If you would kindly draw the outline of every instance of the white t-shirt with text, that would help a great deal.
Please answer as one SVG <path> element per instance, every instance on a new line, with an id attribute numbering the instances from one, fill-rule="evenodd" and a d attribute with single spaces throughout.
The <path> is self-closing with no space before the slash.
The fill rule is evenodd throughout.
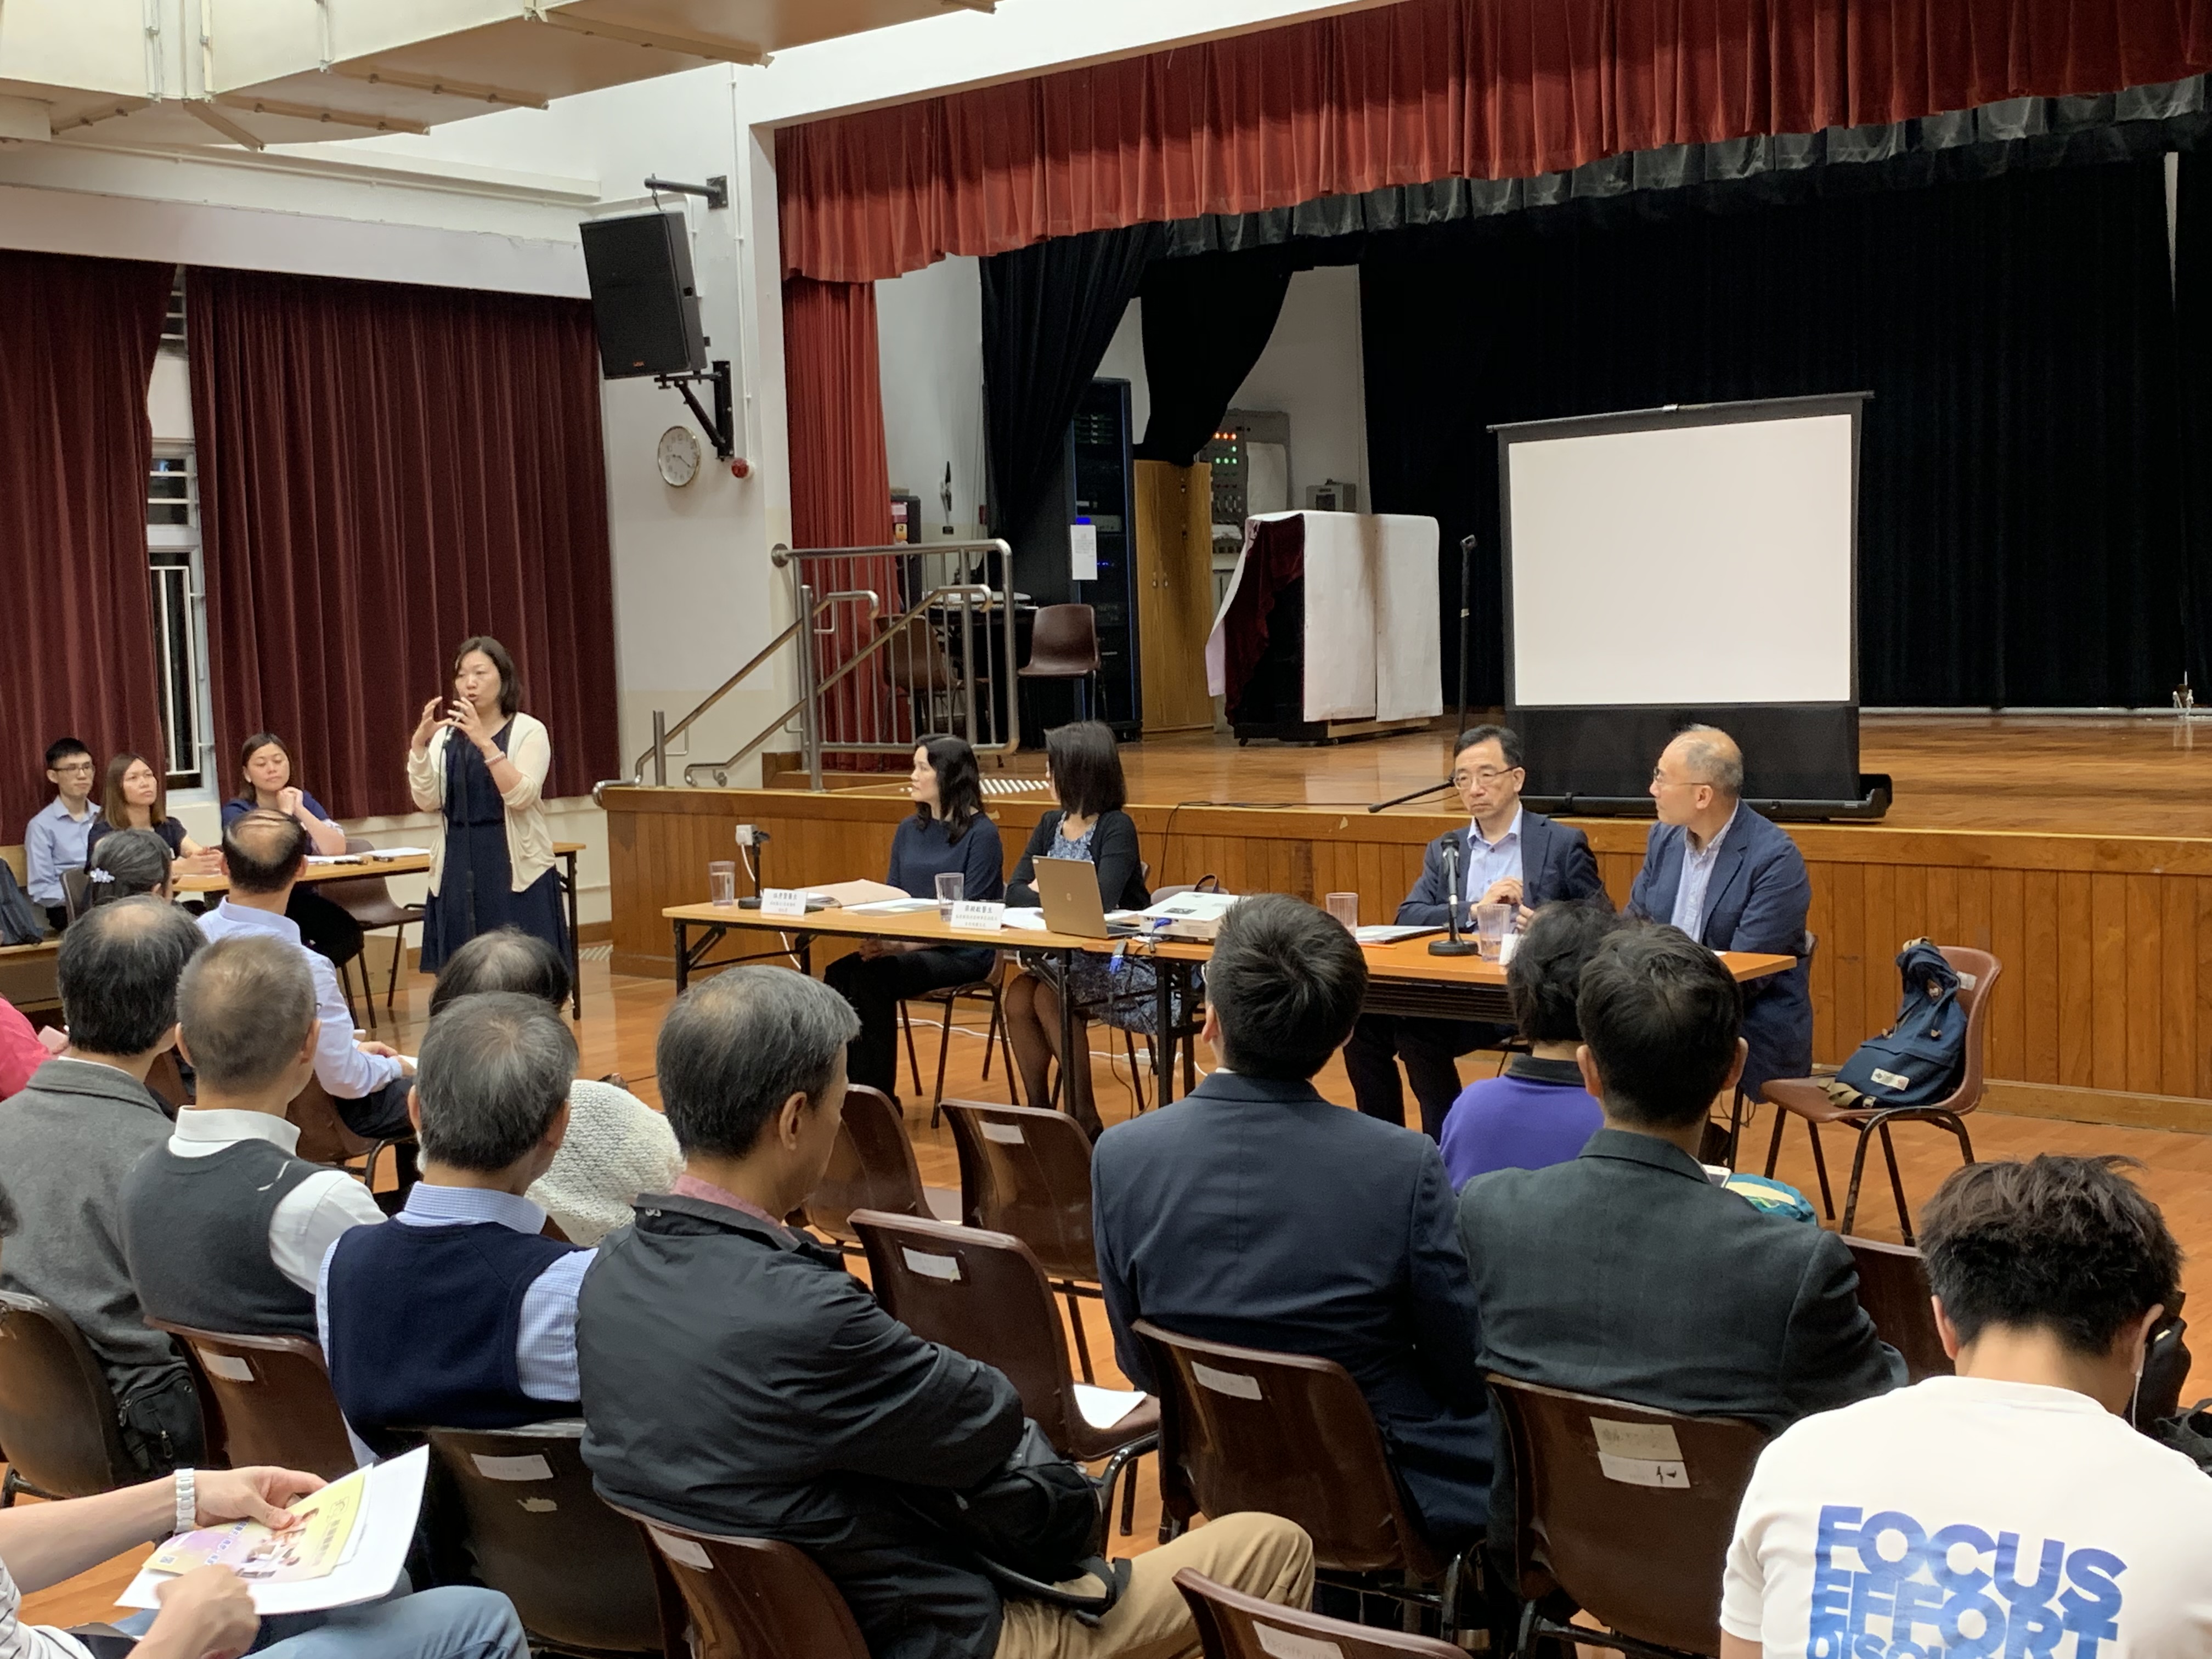
<path id="1" fill-rule="evenodd" d="M 2181 1454 L 2152 1442 L 2083 1394 L 2043 1385 L 1944 1376 L 1802 1420 L 1765 1448 L 1743 1498 L 1726 1570 L 1722 1626 L 1731 1636 L 1761 1644 L 1766 1659 L 2203 1659 L 2212 1653 L 2212 1480 Z"/>

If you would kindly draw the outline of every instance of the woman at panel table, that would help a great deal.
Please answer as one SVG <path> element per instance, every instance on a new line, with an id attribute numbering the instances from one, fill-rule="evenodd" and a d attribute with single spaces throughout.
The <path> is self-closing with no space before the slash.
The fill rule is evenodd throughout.
<path id="1" fill-rule="evenodd" d="M 500 927 L 514 927 L 545 941 L 566 959 L 568 954 L 550 832 L 541 794 L 550 764 L 550 738 L 543 724 L 520 709 L 522 688 L 510 654 L 497 641 L 483 635 L 464 640 L 453 658 L 452 695 L 424 704 L 407 761 L 410 792 L 418 809 L 443 814 L 441 844 L 433 849 L 421 958 L 422 969 L 434 973 L 468 939 Z"/>
<path id="2" fill-rule="evenodd" d="M 144 829 L 159 836 L 174 858 L 187 862 L 184 873 L 214 873 L 219 866 L 219 854 L 203 847 L 186 834 L 182 822 L 167 815 L 165 781 L 143 756 L 125 750 L 112 758 L 105 770 L 102 812 L 88 831 L 86 869 L 93 868 L 92 852 L 106 835 L 121 829 Z"/>
<path id="3" fill-rule="evenodd" d="M 895 832 L 886 881 L 916 898 L 933 897 L 939 873 L 961 873 L 964 900 L 996 902 L 1004 892 L 1002 845 L 995 824 L 984 814 L 975 756 L 967 743 L 955 737 L 934 737 L 916 746 L 908 791 L 915 811 Z M 848 1046 L 848 1079 L 896 1097 L 897 1006 L 902 1000 L 936 989 L 971 984 L 988 978 L 997 954 L 989 948 L 938 947 L 865 938 L 855 952 L 830 963 L 823 978 L 847 997 L 861 1019 L 861 1031 Z"/>
<path id="4" fill-rule="evenodd" d="M 334 858 L 346 852 L 346 836 L 314 797 L 297 786 L 295 758 L 285 740 L 275 732 L 263 732 L 251 735 L 240 747 L 239 793 L 221 808 L 224 829 L 252 810 L 270 810 L 297 821 L 307 832 L 313 854 Z M 349 914 L 307 883 L 295 886 L 286 913 L 299 928 L 304 942 L 335 963 L 350 962 L 362 951 L 363 930 Z"/>

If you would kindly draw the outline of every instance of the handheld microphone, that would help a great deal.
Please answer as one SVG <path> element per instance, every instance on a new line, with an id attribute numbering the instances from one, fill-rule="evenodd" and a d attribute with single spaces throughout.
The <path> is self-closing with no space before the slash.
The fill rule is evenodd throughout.
<path id="1" fill-rule="evenodd" d="M 1477 954 L 1477 945 L 1462 938 L 1457 915 L 1462 904 L 1459 872 L 1459 844 L 1455 839 L 1447 842 L 1444 851 L 1446 878 L 1449 896 L 1447 908 L 1448 921 L 1448 939 L 1431 940 L 1428 946 L 1429 954 L 1444 957 L 1458 957 Z"/>

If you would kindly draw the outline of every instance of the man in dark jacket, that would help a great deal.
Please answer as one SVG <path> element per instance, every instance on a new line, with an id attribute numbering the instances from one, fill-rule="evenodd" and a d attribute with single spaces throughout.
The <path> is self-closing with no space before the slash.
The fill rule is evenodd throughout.
<path id="1" fill-rule="evenodd" d="M 1451 778 L 1470 823 L 1434 840 L 1426 849 L 1422 875 L 1397 911 L 1395 921 L 1403 926 L 1444 927 L 1455 902 L 1462 927 L 1473 927 L 1473 907 L 1478 902 L 1511 902 L 1526 920 L 1538 908 L 1561 899 L 1610 905 L 1584 832 L 1523 808 L 1520 799 L 1526 776 L 1522 740 L 1511 728 L 1486 724 L 1461 734 Z M 1435 1140 L 1461 1087 L 1455 1059 L 1510 1033 L 1511 1027 L 1478 1022 L 1370 1013 L 1361 1016 L 1343 1052 L 1359 1111 L 1395 1124 L 1405 1122 L 1399 1061 L 1419 1104 L 1422 1130 Z M 1455 900 L 1447 873 L 1447 849 L 1453 853 L 1459 890 Z"/>
<path id="2" fill-rule="evenodd" d="M 915 1513 L 915 1489 L 969 1490 L 1000 1469 L 1023 1433 L 1023 1403 L 1002 1373 L 918 1337 L 887 1315 L 838 1259 L 780 1224 L 818 1185 L 836 1142 L 854 1014 L 827 986 L 781 969 L 736 968 L 692 988 L 672 1009 L 657 1043 L 658 1084 L 687 1165 L 672 1194 L 641 1198 L 635 1224 L 603 1240 L 579 1301 L 578 1344 L 586 1462 L 610 1500 L 684 1526 L 788 1541 L 805 1551 L 839 1587 L 875 1659 L 1036 1659 L 1058 1651 L 1068 1613 L 1030 1601 L 1004 1602 L 957 1540 Z M 1196 1632 L 1171 1578 L 1184 1565 L 1283 1605 L 1304 1606 L 1311 1589 L 1311 1546 L 1300 1528 L 1271 1516 L 1224 1516 L 1139 1559 L 1127 1590 L 1088 1639 L 1095 1655 L 1196 1653 Z"/>

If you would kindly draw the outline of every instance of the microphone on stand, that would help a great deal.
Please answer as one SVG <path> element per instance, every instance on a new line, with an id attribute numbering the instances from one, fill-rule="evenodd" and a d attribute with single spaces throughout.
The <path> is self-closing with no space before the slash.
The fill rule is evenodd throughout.
<path id="1" fill-rule="evenodd" d="M 1462 939 L 1458 921 L 1458 913 L 1462 902 L 1459 871 L 1459 843 L 1455 838 L 1447 842 L 1444 851 L 1446 881 L 1450 897 L 1447 906 L 1449 938 L 1442 939 L 1432 939 L 1428 945 L 1429 954 L 1444 957 L 1459 957 L 1477 954 L 1476 944 Z"/>

